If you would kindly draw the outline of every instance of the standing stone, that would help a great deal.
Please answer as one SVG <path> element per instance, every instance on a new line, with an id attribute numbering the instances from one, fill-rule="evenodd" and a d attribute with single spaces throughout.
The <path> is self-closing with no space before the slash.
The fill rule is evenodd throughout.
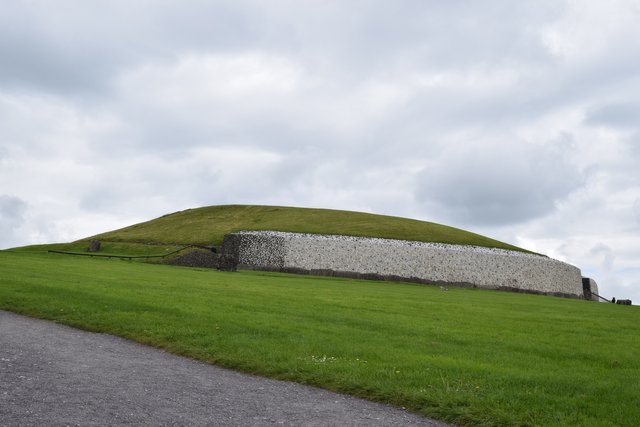
<path id="1" fill-rule="evenodd" d="M 101 246 L 101 242 L 98 240 L 91 240 L 89 245 L 88 250 L 90 252 L 96 252 L 100 251 Z"/>
<path id="2" fill-rule="evenodd" d="M 600 301 L 600 297 L 598 295 L 599 292 L 597 283 L 591 278 L 584 277 L 582 278 L 583 290 L 583 295 L 586 300 L 596 301 Z"/>

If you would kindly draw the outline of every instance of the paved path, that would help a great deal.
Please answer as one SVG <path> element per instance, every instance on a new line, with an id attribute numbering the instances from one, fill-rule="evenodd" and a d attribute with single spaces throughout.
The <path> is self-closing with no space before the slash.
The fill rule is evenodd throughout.
<path id="1" fill-rule="evenodd" d="M 256 426 L 275 425 L 298 426 L 445 426 L 392 407 L 373 403 L 293 383 L 277 381 L 239 373 L 183 358 L 108 335 L 86 332 L 49 322 L 0 311 L 0 426 L 63 426 L 142 425 L 165 426 L 199 425 L 218 426 Z"/>

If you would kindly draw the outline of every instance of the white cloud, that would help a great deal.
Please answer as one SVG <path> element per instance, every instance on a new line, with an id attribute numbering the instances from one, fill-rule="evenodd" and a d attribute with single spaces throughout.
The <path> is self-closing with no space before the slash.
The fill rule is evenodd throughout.
<path id="1" fill-rule="evenodd" d="M 119 91 L 139 101 L 144 97 L 148 105 L 177 109 L 199 105 L 241 103 L 245 101 L 266 100 L 270 97 L 273 104 L 274 98 L 290 95 L 299 83 L 301 71 L 297 65 L 285 57 L 278 57 L 257 52 L 237 54 L 189 54 L 178 58 L 176 62 L 147 64 L 137 68 L 127 70 L 118 80 Z"/>
<path id="2" fill-rule="evenodd" d="M 605 271 L 609 271 L 612 269 L 615 258 L 612 249 L 608 246 L 602 243 L 598 243 L 598 244 L 590 249 L 590 254 L 595 256 L 602 257 L 601 265 L 599 266 Z"/>
<path id="3" fill-rule="evenodd" d="M 614 0 L 609 2 L 587 1 L 574 1 L 564 2 L 565 12 L 548 25 L 544 26 L 541 31 L 543 41 L 550 51 L 564 60 L 579 63 L 585 62 L 590 66 L 592 60 L 612 53 L 617 54 L 622 52 L 622 47 L 630 44 L 638 46 L 635 26 L 640 13 L 640 6 L 636 0 Z"/>

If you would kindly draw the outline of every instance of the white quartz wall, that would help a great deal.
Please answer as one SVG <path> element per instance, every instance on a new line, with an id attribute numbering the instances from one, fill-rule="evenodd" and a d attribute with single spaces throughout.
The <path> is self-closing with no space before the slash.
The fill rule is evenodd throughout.
<path id="1" fill-rule="evenodd" d="M 496 289 L 502 288 L 544 293 L 572 295 L 581 297 L 583 293 L 581 273 L 577 267 L 542 256 L 507 250 L 478 247 L 371 238 L 259 231 L 235 233 L 240 242 L 237 256 L 239 264 L 246 267 L 277 270 L 304 271 L 326 271 L 401 278 L 409 280 L 468 285 Z"/>

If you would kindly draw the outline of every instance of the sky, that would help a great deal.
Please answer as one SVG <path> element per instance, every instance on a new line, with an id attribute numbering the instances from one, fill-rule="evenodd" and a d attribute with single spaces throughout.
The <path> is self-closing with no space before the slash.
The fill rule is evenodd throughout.
<path id="1" fill-rule="evenodd" d="M 521 0 L 446 1 L 416 0 L 306 0 L 152 0 L 20 0 L 0 2 L 0 248 L 74 240 L 189 208 L 222 204 L 262 204 L 345 209 L 416 218 L 463 228 L 536 251 L 574 265 L 598 283 L 602 296 L 640 300 L 640 115 L 640 2 L 636 0 Z"/>

